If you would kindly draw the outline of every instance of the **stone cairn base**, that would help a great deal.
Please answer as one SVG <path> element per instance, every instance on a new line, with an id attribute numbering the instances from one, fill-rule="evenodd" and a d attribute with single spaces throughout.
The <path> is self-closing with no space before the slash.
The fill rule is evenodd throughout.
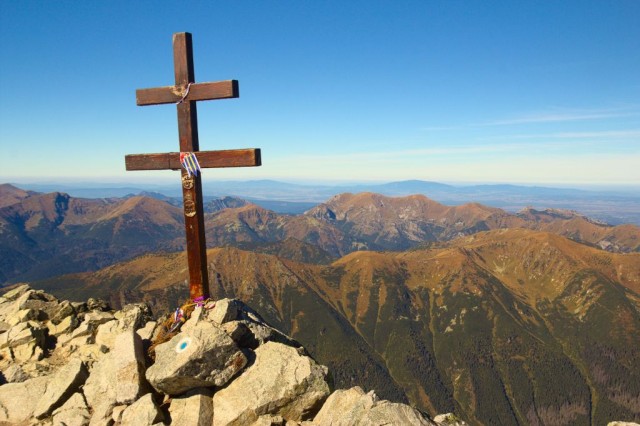
<path id="1" fill-rule="evenodd" d="M 258 314 L 242 302 L 232 299 L 206 302 L 194 307 L 188 316 L 178 310 L 173 318 L 159 324 L 153 320 L 149 308 L 143 304 L 126 305 L 121 311 L 113 311 L 103 302 L 90 299 L 82 303 L 61 301 L 46 293 L 21 284 L 0 298 L 0 425 L 189 425 L 224 426 L 229 425 L 281 426 L 312 425 L 465 425 L 452 414 L 440 415 L 432 419 L 410 406 L 378 399 L 373 391 L 365 392 L 359 387 L 331 392 L 327 368 L 314 361 L 300 344 L 264 322 Z"/>

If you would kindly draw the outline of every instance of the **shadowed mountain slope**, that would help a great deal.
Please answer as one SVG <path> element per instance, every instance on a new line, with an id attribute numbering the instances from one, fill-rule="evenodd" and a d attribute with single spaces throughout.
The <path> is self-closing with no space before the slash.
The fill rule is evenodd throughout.
<path id="1" fill-rule="evenodd" d="M 182 211 L 161 201 L 144 197 L 135 197 L 124 199 L 102 199 L 94 200 L 73 198 L 61 193 L 33 195 L 18 203 L 0 209 L 0 254 L 2 258 L 0 270 L 0 281 L 13 279 L 32 280 L 70 272 L 92 270 L 151 251 L 173 251 L 183 249 Z"/>

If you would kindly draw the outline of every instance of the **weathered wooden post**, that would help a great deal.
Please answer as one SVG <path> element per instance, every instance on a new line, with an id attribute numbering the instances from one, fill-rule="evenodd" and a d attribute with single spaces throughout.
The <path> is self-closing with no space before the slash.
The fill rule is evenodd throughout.
<path id="1" fill-rule="evenodd" d="M 225 150 L 219 151 L 199 151 L 196 101 L 235 98 L 239 97 L 238 80 L 202 83 L 195 83 L 191 33 L 175 33 L 173 39 L 175 85 L 148 89 L 140 89 L 136 91 L 136 100 L 138 106 L 173 103 L 177 105 L 180 152 L 125 155 L 126 170 L 160 170 L 164 169 L 181 170 L 188 264 L 190 284 L 190 296 L 192 300 L 202 297 L 205 299 L 209 297 L 201 174 L 184 166 L 182 160 L 194 155 L 200 168 L 246 167 L 262 165 L 260 149 Z"/>

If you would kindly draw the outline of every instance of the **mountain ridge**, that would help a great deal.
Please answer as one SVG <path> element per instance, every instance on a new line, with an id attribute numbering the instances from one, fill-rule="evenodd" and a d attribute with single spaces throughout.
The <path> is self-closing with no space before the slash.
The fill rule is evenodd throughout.
<path id="1" fill-rule="evenodd" d="M 614 252 L 640 251 L 640 228 L 634 225 L 605 225 L 576 213 L 556 210 L 542 211 L 531 209 L 515 214 L 477 203 L 470 203 L 458 206 L 445 206 L 423 195 L 392 197 L 371 193 L 345 193 L 336 196 L 298 215 L 282 215 L 239 199 L 225 198 L 210 206 L 211 213 L 205 213 L 205 227 L 208 246 L 234 245 L 277 253 L 303 261 L 328 262 L 330 257 L 337 258 L 356 250 L 406 250 L 417 246 L 437 243 L 486 230 L 506 228 L 526 228 L 552 231 L 581 242 Z M 87 199 L 75 198 L 63 193 L 25 194 L 16 189 L 13 203 L 0 209 L 0 252 L 4 256 L 0 266 L 0 283 L 39 279 L 57 274 L 96 269 L 146 252 L 183 250 L 185 245 L 182 212 L 180 208 L 161 200 L 143 196 L 103 199 Z M 293 240 L 298 240 L 304 252 L 296 252 L 290 249 Z"/>
<path id="2" fill-rule="evenodd" d="M 483 184 L 453 185 L 434 182 L 415 180 L 385 183 L 333 184 L 290 183 L 271 180 L 239 181 L 216 181 L 210 185 L 204 180 L 205 201 L 211 197 L 233 196 L 243 198 L 267 208 L 283 213 L 301 213 L 305 207 L 322 202 L 340 193 L 374 192 L 389 196 L 404 196 L 418 193 L 429 196 L 445 204 L 457 205 L 473 201 L 515 212 L 529 206 L 536 208 L 554 208 L 580 211 L 587 215 L 612 224 L 633 223 L 640 226 L 640 187 L 575 189 L 525 185 L 501 184 Z M 179 185 L 157 184 L 142 185 L 138 188 L 121 184 L 84 184 L 81 188 L 76 184 L 24 184 L 19 186 L 42 192 L 63 191 L 75 197 L 98 198 L 121 197 L 146 191 L 156 192 L 180 201 L 181 193 Z"/>

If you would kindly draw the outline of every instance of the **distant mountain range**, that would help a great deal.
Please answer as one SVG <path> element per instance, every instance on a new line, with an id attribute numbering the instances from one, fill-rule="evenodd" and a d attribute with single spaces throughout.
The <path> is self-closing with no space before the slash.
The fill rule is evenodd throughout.
<path id="1" fill-rule="evenodd" d="M 548 231 L 613 252 L 631 252 L 640 250 L 640 228 L 634 225 L 609 226 L 570 211 L 525 209 L 516 214 L 475 203 L 447 207 L 422 195 L 390 197 L 372 193 L 338 195 L 298 215 L 279 214 L 238 198 L 228 197 L 209 200 L 206 205 L 205 227 L 208 247 L 229 245 L 270 253 L 307 263 L 327 263 L 351 252 L 361 250 L 398 251 L 445 242 L 459 237 L 493 229 L 520 228 Z M 0 284 L 41 279 L 72 272 L 92 271 L 149 252 L 173 252 L 183 250 L 185 246 L 182 209 L 174 199 L 156 195 L 98 199 L 75 198 L 60 192 L 43 194 L 25 191 L 6 184 L 0 186 L 0 196 L 5 207 L 0 207 Z"/>
<path id="2" fill-rule="evenodd" d="M 330 366 L 337 388 L 358 384 L 377 391 L 383 398 L 412 403 L 431 413 L 455 411 L 472 424 L 520 424 L 537 425 L 604 424 L 613 419 L 640 420 L 640 233 L 637 225 L 611 226 L 569 210 L 527 208 L 515 213 L 477 203 L 448 206 L 421 195 L 392 197 L 370 192 L 337 194 L 299 214 L 281 214 L 234 196 L 207 199 L 205 223 L 208 249 L 210 291 L 214 297 L 238 297 L 259 311 L 267 320 L 302 343 L 320 363 Z M 158 313 L 171 311 L 188 297 L 183 215 L 179 200 L 154 193 L 116 198 L 89 199 L 58 192 L 38 193 L 0 184 L 0 283 L 27 281 L 64 299 L 107 298 L 115 307 L 144 300 Z"/>
<path id="3" fill-rule="evenodd" d="M 315 205 L 341 193 L 353 193 L 370 192 L 394 197 L 421 194 L 446 205 L 457 205 L 474 202 L 515 212 L 527 207 L 542 209 L 551 208 L 577 211 L 586 216 L 612 224 L 632 223 L 640 226 L 640 186 L 630 187 L 625 190 L 590 190 L 502 184 L 488 185 L 450 185 L 434 182 L 415 180 L 376 184 L 331 185 L 294 184 L 270 180 L 250 181 L 223 181 L 207 182 L 203 184 L 205 198 L 220 198 L 226 196 L 239 197 L 279 213 L 301 213 Z M 148 192 L 172 198 L 181 198 L 181 191 L 177 179 L 175 185 L 144 185 L 136 186 L 84 184 L 80 185 L 38 184 L 16 185 L 22 188 L 40 192 L 65 192 L 74 197 L 96 198 L 122 197 Z"/>

